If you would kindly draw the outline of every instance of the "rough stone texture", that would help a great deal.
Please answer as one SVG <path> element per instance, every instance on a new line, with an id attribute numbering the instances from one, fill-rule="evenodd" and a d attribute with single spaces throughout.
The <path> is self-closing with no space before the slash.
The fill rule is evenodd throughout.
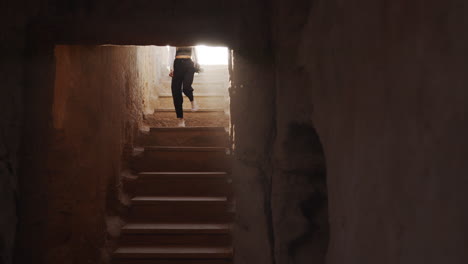
<path id="1" fill-rule="evenodd" d="M 17 262 L 64 263 L 72 261 L 79 263 L 101 263 L 109 253 L 107 247 L 106 218 L 121 214 L 119 198 L 120 175 L 125 166 L 122 162 L 122 156 L 126 149 L 132 149 L 133 136 L 142 122 L 144 107 L 144 95 L 153 83 L 154 57 L 150 47 L 82 46 L 56 46 L 55 51 L 55 85 L 52 108 L 53 126 L 50 130 L 52 134 L 40 152 L 44 163 L 38 167 L 39 172 L 22 175 L 29 178 L 22 182 L 22 187 L 31 189 L 22 195 L 21 215 L 35 215 L 38 208 L 31 205 L 37 203 L 34 189 L 38 187 L 30 185 L 38 180 L 46 192 L 42 194 L 39 207 L 44 210 L 34 217 L 21 219 Z M 38 241 L 44 245 L 38 246 Z"/>
<path id="2" fill-rule="evenodd" d="M 278 143 L 286 137 L 292 122 L 312 122 L 322 143 L 326 159 L 331 237 L 326 263 L 468 263 L 468 230 L 465 225 L 468 220 L 467 188 L 468 126 L 466 119 L 468 113 L 467 100 L 468 39 L 464 33 L 468 25 L 468 5 L 461 1 L 291 1 L 276 1 L 277 16 L 273 22 L 277 79 L 277 113 Z M 276 155 L 288 154 L 283 148 Z"/>
<path id="3" fill-rule="evenodd" d="M 138 88 L 134 91 L 142 91 L 141 99 L 144 107 L 143 112 L 147 114 L 152 113 L 157 106 L 158 102 L 158 97 L 157 86 L 161 81 L 161 76 L 165 73 L 162 65 L 165 58 L 162 50 L 165 48 L 153 46 L 141 47 L 135 47 L 137 50 L 136 62 L 137 67 L 136 70 L 138 77 L 138 82 L 136 86 L 130 88 Z"/>
<path id="4" fill-rule="evenodd" d="M 21 120 L 21 105 L 22 107 L 20 84 L 19 80 L 22 76 L 22 71 L 20 61 L 22 57 L 22 41 L 14 38 L 1 41 L 0 47 L 5 54 L 0 63 L 0 81 L 1 85 L 0 94 L 0 206 L 1 210 L 0 217 L 0 263 L 11 263 L 12 259 L 12 251 L 14 242 L 16 221 L 17 177 L 17 168 L 18 164 L 17 153 L 19 146 L 19 140 Z M 19 46 L 11 45 L 16 42 Z M 4 41 L 12 41 L 6 43 Z"/>
<path id="5" fill-rule="evenodd" d="M 0 209 L 0 263 L 8 264 L 12 263 L 17 220 L 18 176 L 18 165 L 19 161 L 17 154 L 19 150 L 22 119 L 21 117 L 23 105 L 22 96 L 22 87 L 24 83 L 23 65 L 24 57 L 25 34 L 27 11 L 15 9 L 17 5 L 21 5 L 25 1 L 3 1 L 0 10 L 0 48 L 2 52 L 0 56 Z"/>
<path id="6" fill-rule="evenodd" d="M 234 263 L 275 263 L 275 240 L 272 217 L 272 155 L 276 133 L 275 124 L 275 94 L 271 92 L 275 85 L 274 63 L 271 44 L 269 24 L 270 12 L 268 1 L 239 1 L 239 7 L 245 12 L 240 15 L 238 23 L 239 28 L 243 29 L 240 33 L 240 43 L 234 47 L 233 68 L 231 72 L 232 83 L 230 91 L 231 105 L 231 115 L 234 156 L 232 171 L 234 193 L 236 201 L 236 219 L 233 234 L 235 252 Z"/>
<path id="7" fill-rule="evenodd" d="M 282 142 L 276 142 L 275 172 L 272 176 L 272 217 L 275 241 L 275 255 L 277 263 L 307 263 L 311 258 L 316 263 L 325 263 L 325 257 L 328 244 L 329 231 L 328 224 L 328 212 L 325 159 L 321 143 L 315 130 L 310 124 L 290 122 Z"/>
<path id="8" fill-rule="evenodd" d="M 22 104 L 20 96 L 19 82 L 14 78 L 22 75 L 22 70 L 19 61 L 22 56 L 21 47 L 5 47 L 2 42 L 0 48 L 8 54 L 0 63 L 0 80 L 2 88 L 0 91 L 0 206 L 1 210 L 0 217 L 0 263 L 11 263 L 12 259 L 12 251 L 14 242 L 16 221 L 17 177 L 17 166 L 18 164 L 17 153 L 19 146 L 19 140 L 21 119 L 20 110 Z M 14 42 L 21 43 L 19 40 Z"/>

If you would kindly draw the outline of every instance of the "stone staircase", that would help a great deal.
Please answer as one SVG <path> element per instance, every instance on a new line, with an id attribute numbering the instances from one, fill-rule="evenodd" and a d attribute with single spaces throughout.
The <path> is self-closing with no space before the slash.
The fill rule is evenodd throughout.
<path id="1" fill-rule="evenodd" d="M 136 142 L 142 151 L 132 159 L 131 166 L 138 176 L 124 182 L 124 188 L 131 198 L 131 205 L 123 227 L 117 248 L 113 255 L 113 264 L 232 264 L 233 252 L 231 244 L 231 224 L 234 210 L 229 173 L 228 135 L 223 127 L 186 127 L 182 128 L 166 127 L 152 127 L 149 132 L 139 137 Z M 205 123 L 209 121 L 209 117 L 200 117 Z M 203 112 L 196 112 L 192 115 L 203 115 Z"/>

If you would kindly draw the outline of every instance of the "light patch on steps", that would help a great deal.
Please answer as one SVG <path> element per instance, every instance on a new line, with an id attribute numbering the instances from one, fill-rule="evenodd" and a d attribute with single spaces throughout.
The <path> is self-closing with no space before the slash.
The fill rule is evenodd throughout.
<path id="1" fill-rule="evenodd" d="M 137 157 L 135 156 L 140 156 L 142 153 L 143 155 L 144 149 L 145 151 L 144 147 L 135 147 L 134 149 L 133 147 L 132 156 Z"/>

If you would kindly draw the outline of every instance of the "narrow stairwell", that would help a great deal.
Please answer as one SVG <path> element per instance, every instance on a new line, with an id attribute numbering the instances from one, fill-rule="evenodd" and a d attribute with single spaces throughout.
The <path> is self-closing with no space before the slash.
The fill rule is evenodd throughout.
<path id="1" fill-rule="evenodd" d="M 125 191 L 131 195 L 131 207 L 121 234 L 118 248 L 113 254 L 113 264 L 232 264 L 233 251 L 231 244 L 231 223 L 233 212 L 229 174 L 228 136 L 223 127 L 197 127 L 175 128 L 164 128 L 151 128 L 150 132 L 138 138 L 138 144 L 144 147 L 144 151 L 132 160 L 132 167 L 137 172 L 138 178 L 125 183 Z"/>

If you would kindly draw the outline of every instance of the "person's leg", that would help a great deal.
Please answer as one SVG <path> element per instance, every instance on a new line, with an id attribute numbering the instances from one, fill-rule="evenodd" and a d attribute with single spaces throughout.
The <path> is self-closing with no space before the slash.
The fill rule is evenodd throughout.
<path id="1" fill-rule="evenodd" d="M 184 65 L 185 70 L 183 78 L 183 93 L 188 97 L 190 101 L 194 101 L 193 92 L 194 89 L 193 89 L 192 85 L 194 77 L 194 73 L 193 62 L 190 60 L 189 60 L 185 62 Z"/>
<path id="2" fill-rule="evenodd" d="M 188 97 L 191 102 L 192 107 L 192 111 L 197 111 L 199 108 L 195 100 L 194 101 L 192 82 L 193 84 L 194 75 L 195 71 L 193 63 L 190 59 L 186 65 L 186 69 L 183 82 L 183 93 Z"/>
<path id="3" fill-rule="evenodd" d="M 184 73 L 180 70 L 184 70 L 180 67 L 180 62 L 176 59 L 174 63 L 174 74 L 172 78 L 171 87 L 172 96 L 177 118 L 183 118 L 183 111 L 182 107 L 183 101 L 182 90 L 182 86 L 184 78 Z"/>

